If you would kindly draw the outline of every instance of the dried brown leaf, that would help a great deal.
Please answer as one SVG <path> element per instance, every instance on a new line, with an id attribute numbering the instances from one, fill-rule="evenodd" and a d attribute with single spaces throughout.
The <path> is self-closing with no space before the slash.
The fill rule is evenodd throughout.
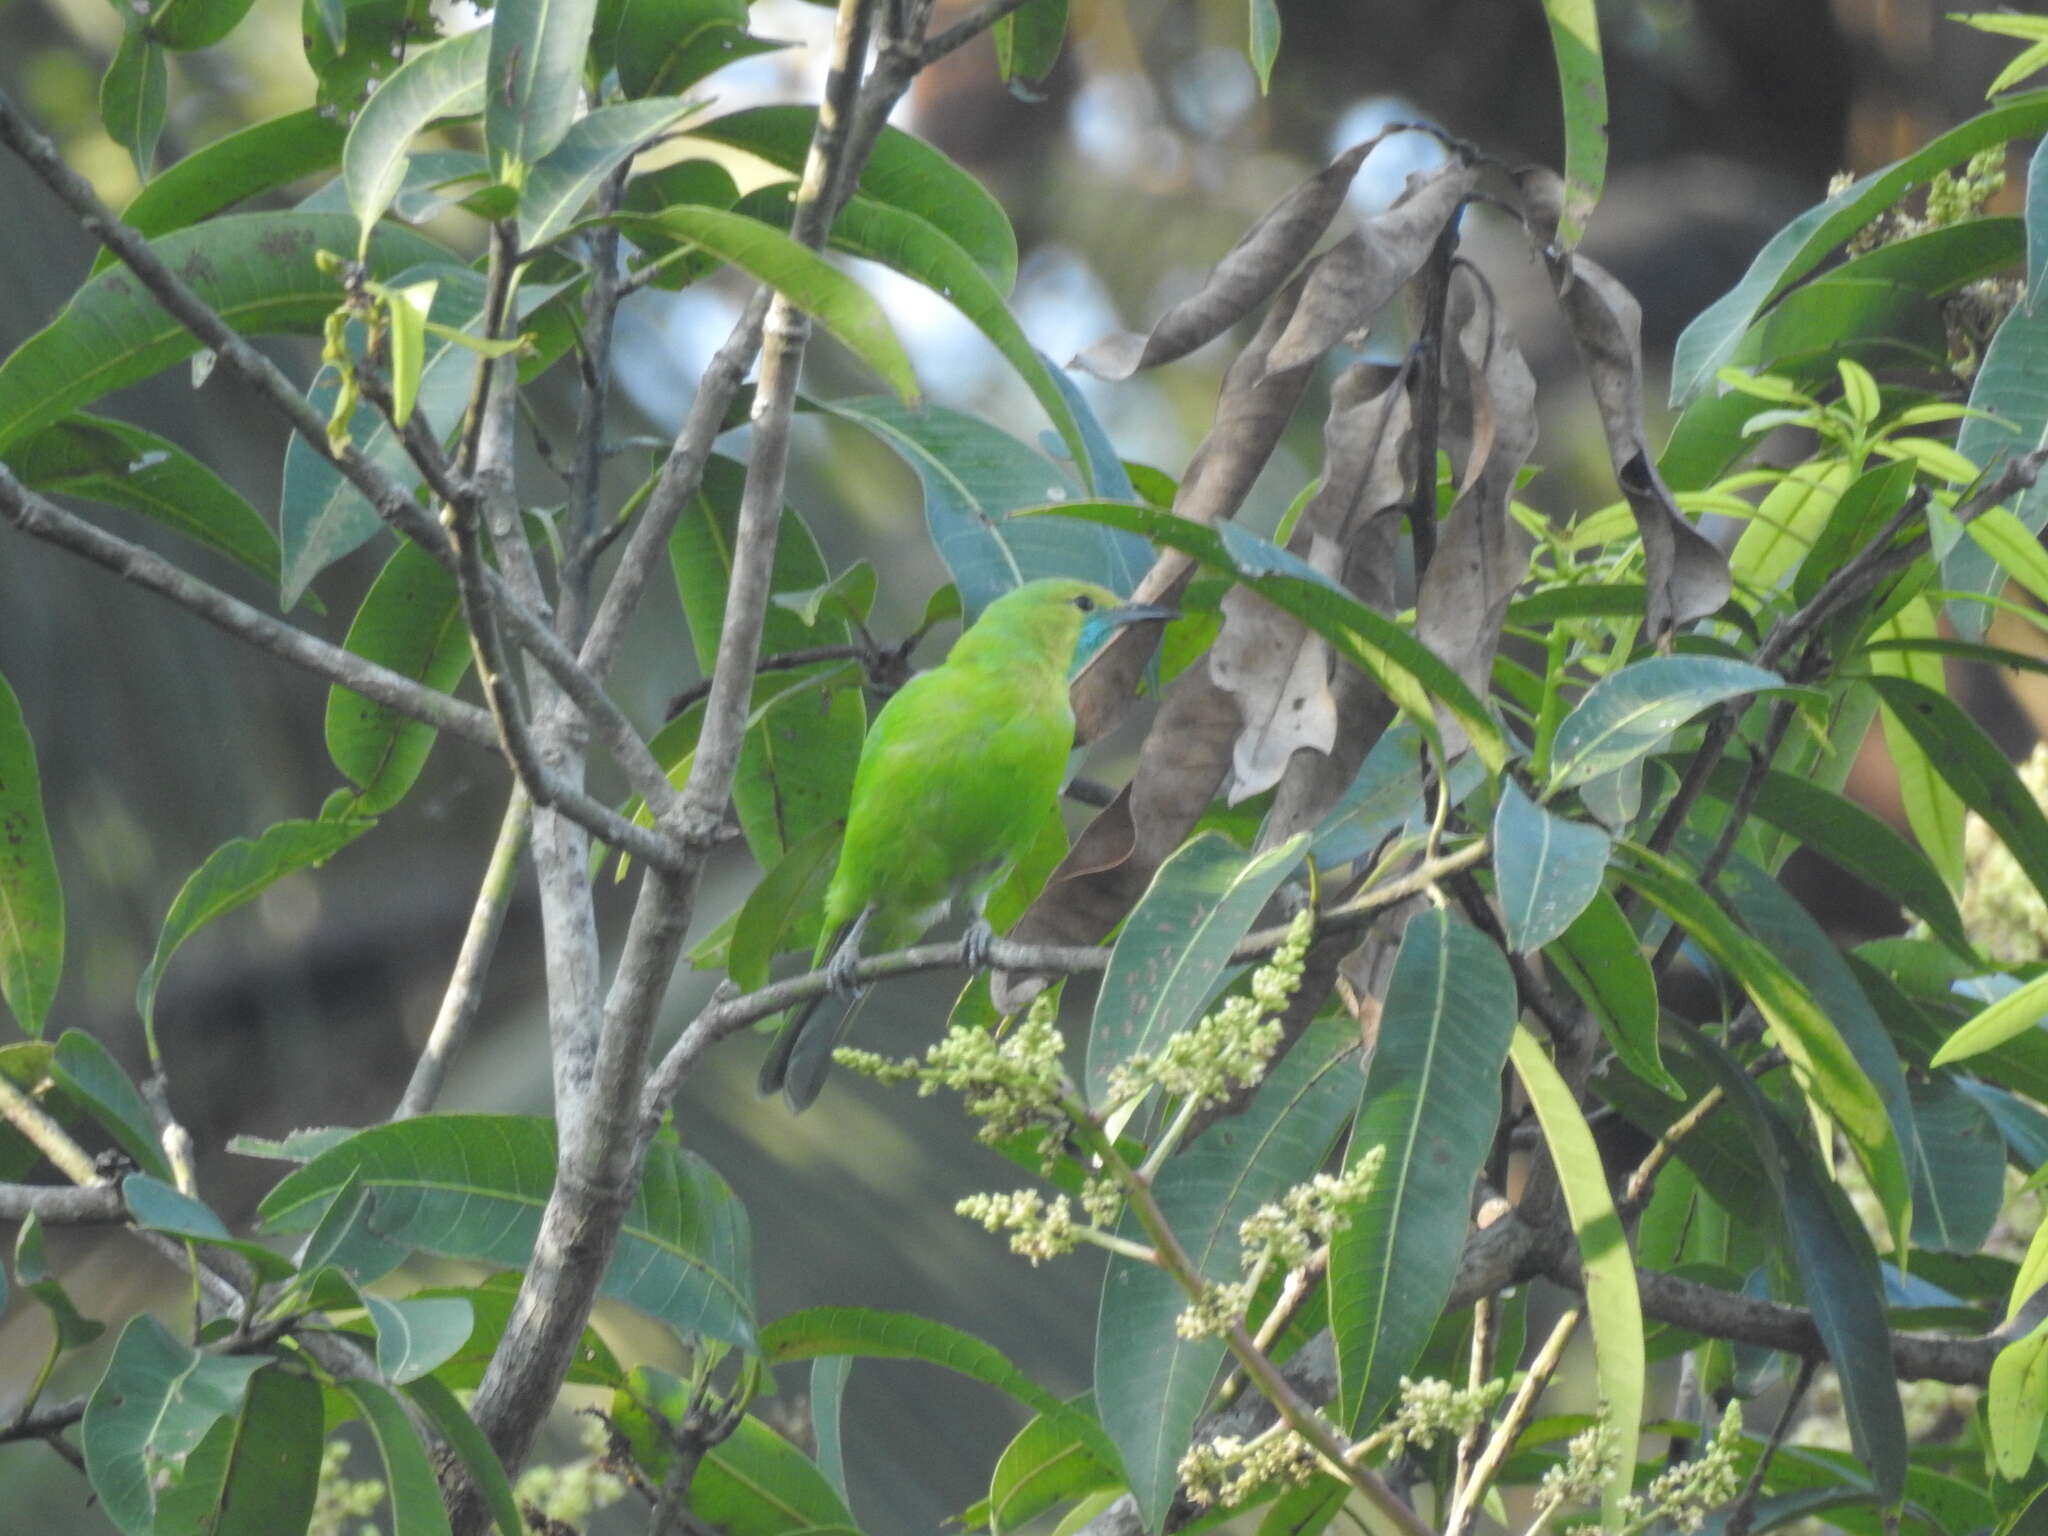
<path id="1" fill-rule="evenodd" d="M 1486 693 L 1508 603 L 1524 578 L 1535 541 L 1508 513 L 1515 479 L 1536 444 L 1535 382 L 1512 337 L 1500 326 L 1490 293 L 1468 268 L 1453 273 L 1446 327 L 1457 339 L 1458 367 L 1450 370 L 1468 395 L 1459 410 L 1467 422 L 1490 422 L 1484 467 L 1452 508 L 1433 559 L 1417 587 L 1417 634 L 1478 694 Z M 1467 742 L 1462 728 L 1446 712 L 1440 722 L 1447 750 L 1456 752 Z M 1475 458 L 1480 445 L 1475 427 L 1471 447 Z"/>
<path id="2" fill-rule="evenodd" d="M 1714 613 L 1727 601 L 1733 585 L 1726 556 L 1685 518 L 1655 468 L 1648 449 L 1645 426 L 1639 304 L 1621 282 L 1588 258 L 1574 254 L 1551 262 L 1552 277 L 1600 411 L 1617 480 L 1634 513 L 1645 553 L 1647 591 L 1645 627 L 1653 641 L 1663 644 L 1677 627 Z"/>
<path id="3" fill-rule="evenodd" d="M 1311 273 L 1304 293 L 1286 332 L 1272 350 L 1269 367 L 1285 369 L 1316 361 L 1335 344 L 1359 338 L 1372 320 L 1421 269 L 1445 227 L 1453 220 L 1477 181 L 1477 168 L 1453 159 L 1432 170 L 1413 175 L 1399 200 L 1327 251 Z"/>
<path id="4" fill-rule="evenodd" d="M 1208 668 L 1214 684 L 1235 697 L 1243 724 L 1235 742 L 1227 798 L 1233 805 L 1278 783 L 1298 749 L 1327 754 L 1334 747 L 1338 723 L 1336 699 L 1331 687 L 1331 654 L 1328 645 L 1298 620 L 1243 586 L 1233 587 L 1222 599 L 1223 625 L 1208 654 Z M 1303 529 L 1290 546 L 1315 568 L 1336 579 L 1343 551 L 1333 538 Z"/>
<path id="5" fill-rule="evenodd" d="M 1299 300 L 1304 280 L 1299 278 L 1282 290 L 1251 342 L 1226 372 L 1211 430 L 1191 460 L 1178 489 L 1172 509 L 1176 516 L 1210 524 L 1234 516 L 1285 428 L 1307 384 L 1311 365 L 1269 373 L 1266 360 Z M 1075 680 L 1070 694 L 1077 721 L 1076 739 L 1082 744 L 1100 737 L 1120 720 L 1159 638 L 1157 625 L 1123 626 L 1098 650 Z M 1170 549 L 1160 555 L 1132 595 L 1133 602 L 1173 603 L 1195 570 L 1193 560 Z"/>
<path id="6" fill-rule="evenodd" d="M 1216 337 L 1264 302 L 1311 252 L 1339 210 L 1360 165 L 1379 141 L 1377 136 L 1346 151 L 1315 176 L 1296 186 L 1253 224 L 1213 270 L 1200 290 L 1159 317 L 1147 334 L 1116 333 L 1088 347 L 1070 364 L 1106 380 L 1124 380 L 1141 370 L 1180 358 Z"/>

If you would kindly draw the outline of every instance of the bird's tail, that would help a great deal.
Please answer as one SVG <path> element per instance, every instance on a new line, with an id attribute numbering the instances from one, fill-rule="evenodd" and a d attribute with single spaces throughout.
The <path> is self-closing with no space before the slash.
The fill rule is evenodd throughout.
<path id="1" fill-rule="evenodd" d="M 763 1096 L 781 1092 L 792 1112 L 799 1112 L 815 1101 L 831 1063 L 832 1052 L 845 1035 L 866 994 L 855 996 L 828 1021 L 816 1017 L 824 1003 L 841 1001 L 828 991 L 810 999 L 783 1025 L 758 1076 L 758 1090 Z M 819 946 L 814 964 L 838 952 L 856 925 L 850 921 Z"/>

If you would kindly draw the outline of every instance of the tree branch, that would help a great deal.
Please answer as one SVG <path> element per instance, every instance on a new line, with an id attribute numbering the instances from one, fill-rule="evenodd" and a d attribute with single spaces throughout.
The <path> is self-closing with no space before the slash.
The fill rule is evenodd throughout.
<path id="1" fill-rule="evenodd" d="M 83 1185 L 39 1185 L 0 1182 L 0 1220 L 19 1222 L 33 1214 L 46 1225 L 81 1225 L 126 1222 L 127 1208 L 118 1186 L 106 1182 Z"/>

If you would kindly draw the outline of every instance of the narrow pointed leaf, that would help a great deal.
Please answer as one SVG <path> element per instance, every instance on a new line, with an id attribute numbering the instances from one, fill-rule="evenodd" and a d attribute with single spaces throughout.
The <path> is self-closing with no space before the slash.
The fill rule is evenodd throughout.
<path id="1" fill-rule="evenodd" d="M 426 1447 L 393 1391 L 371 1381 L 356 1379 L 337 1382 L 338 1389 L 353 1401 L 359 1415 L 368 1425 L 383 1464 L 394 1536 L 449 1536 L 451 1525 Z"/>
<path id="2" fill-rule="evenodd" d="M 142 1169 L 164 1179 L 172 1177 L 168 1162 L 158 1142 L 155 1122 L 133 1081 L 95 1037 L 78 1030 L 67 1030 L 57 1041 L 50 1063 L 50 1075 L 69 1093 L 92 1110 L 94 1118 Z"/>
<path id="3" fill-rule="evenodd" d="M 815 1359 L 810 1377 L 809 1402 L 813 1434 L 816 1443 L 815 1464 L 843 1502 L 848 1498 L 841 1433 L 841 1413 L 846 1385 L 853 1362 L 850 1357 L 832 1356 Z"/>
<path id="4" fill-rule="evenodd" d="M 1799 979 L 1763 944 L 1743 931 L 1683 867 L 1637 848 L 1628 863 L 1617 866 L 1625 878 L 1682 927 L 1744 989 L 1764 1019 L 1772 1042 L 1790 1059 L 1801 1090 L 1819 1104 L 1843 1130 L 1878 1195 L 1893 1229 L 1903 1234 L 1910 1205 L 1910 1174 L 1881 1098 L 1835 1024 Z"/>
<path id="5" fill-rule="evenodd" d="M 342 156 L 342 172 L 350 206 L 365 242 L 403 184 L 412 141 L 425 127 L 438 119 L 473 116 L 483 110 L 485 71 L 494 29 L 477 29 L 413 52 L 372 96 L 351 127 Z"/>
<path id="6" fill-rule="evenodd" d="M 152 1316 L 133 1317 L 121 1335 L 105 1373 L 88 1401 L 80 1437 L 88 1474 L 102 1508 L 124 1536 L 153 1536 L 158 1488 L 166 1472 L 178 1469 L 220 1419 L 239 1412 L 251 1377 L 267 1363 L 264 1356 L 202 1355 L 172 1337 Z"/>
<path id="7" fill-rule="evenodd" d="M 1050 75 L 1060 56 L 1068 22 L 1068 0 L 1032 0 L 996 23 L 993 32 L 999 77 L 1015 91 L 1032 88 Z"/>
<path id="8" fill-rule="evenodd" d="M 1707 389 L 1756 315 L 1789 286 L 1810 271 L 1913 186 L 1968 160 L 1976 151 L 2048 128 L 2048 91 L 2037 91 L 2006 100 L 1934 139 L 1913 154 L 1863 178 L 1784 226 L 1757 257 L 1738 284 L 1690 324 L 1676 346 L 1672 371 L 1672 404 L 1683 405 Z"/>
<path id="9" fill-rule="evenodd" d="M 1608 146 L 1607 98 L 1598 18 L 1593 0 L 1544 0 L 1562 100 L 1565 148 L 1565 193 L 1558 225 L 1558 244 L 1567 251 L 1577 245 L 1604 186 Z"/>
<path id="10" fill-rule="evenodd" d="M 940 557 L 947 565 L 970 620 L 1004 591 L 1038 577 L 1062 575 L 1093 581 L 1128 594 L 1153 562 L 1142 537 L 1055 516 L 1015 517 L 1018 511 L 1077 496 L 1077 485 L 1068 472 L 1022 442 L 978 418 L 933 404 L 910 412 L 885 399 L 870 397 L 832 403 L 832 413 L 880 437 L 914 469 L 923 485 L 927 526 Z"/>
<path id="11" fill-rule="evenodd" d="M 2036 1028 L 2048 1015 L 2048 974 L 2033 979 L 1983 1008 L 1949 1038 L 1934 1055 L 1929 1065 L 1936 1068 L 1979 1055 Z"/>
<path id="12" fill-rule="evenodd" d="M 1121 1488 L 1121 1482 L 1114 1469 L 1099 1460 L 1067 1419 L 1038 1414 L 1010 1441 L 995 1464 L 985 1508 L 992 1536 L 1016 1528 L 1048 1510 L 1080 1496 L 1104 1488 Z M 1093 1422 L 1092 1394 L 1068 1405 Z"/>
<path id="13" fill-rule="evenodd" d="M 1922 1156 L 1915 1166 L 1913 1241 L 1917 1249 L 1963 1254 L 1978 1253 L 1995 1223 L 2004 1198 L 2005 1144 L 1988 1110 L 1947 1075 L 1939 1075 L 1911 1085 L 1911 1099 Z"/>
<path id="14" fill-rule="evenodd" d="M 281 878 L 324 862 L 375 824 L 371 820 L 339 819 L 312 821 L 294 820 L 275 824 L 255 840 L 235 838 L 214 851 L 181 888 L 164 920 L 153 955 L 137 986 L 137 1008 L 147 1025 L 152 1025 L 156 995 L 164 971 L 177 949 L 204 926 L 255 898 Z"/>
<path id="15" fill-rule="evenodd" d="M 1018 257 L 1015 237 L 1001 204 L 973 176 L 924 141 L 885 126 L 862 172 L 857 193 L 925 219 L 961 247 L 983 270 L 1000 294 L 1007 295 L 1015 284 Z M 803 171 L 816 121 L 815 107 L 771 106 L 744 110 L 693 126 L 691 135 L 745 150 L 795 176 Z"/>
<path id="16" fill-rule="evenodd" d="M 1594 684 L 1560 725 L 1552 745 L 1551 790 L 1581 784 L 1654 751 L 1673 730 L 1713 705 L 1753 693 L 1783 691 L 1787 686 L 1778 675 L 1734 660 L 1700 655 L 1655 656 L 1625 667 Z"/>
<path id="17" fill-rule="evenodd" d="M 168 104 L 168 77 L 165 50 L 151 35 L 147 27 L 131 20 L 103 79 L 99 101 L 101 121 L 109 137 L 131 154 L 139 178 L 146 181 L 151 174 Z"/>
<path id="18" fill-rule="evenodd" d="M 1022 1372 L 1000 1351 L 964 1331 L 912 1314 L 865 1308 L 819 1307 L 787 1315 L 761 1331 L 762 1357 L 771 1364 L 841 1355 L 849 1357 L 919 1360 L 991 1386 L 1067 1427 L 1089 1447 L 1091 1453 L 1114 1465 L 1115 1451 L 1098 1423 L 1082 1408 L 1068 1406 Z"/>
<path id="19" fill-rule="evenodd" d="M 1164 863 L 1120 932 L 1102 982 L 1089 1035 L 1085 1084 L 1090 1103 L 1108 1108 L 1112 1074 L 1134 1056 L 1156 1054 L 1171 1036 L 1195 1022 L 1231 970 L 1231 955 L 1282 881 L 1297 867 L 1305 840 L 1300 836 L 1250 858 L 1220 834 L 1206 833 L 1184 846 Z"/>
<path id="20" fill-rule="evenodd" d="M 494 1449 L 452 1390 L 437 1377 L 429 1376 L 406 1383 L 402 1389 L 455 1453 L 480 1488 L 501 1536 L 527 1536 L 514 1496 L 512 1486 Z"/>
<path id="21" fill-rule="evenodd" d="M 472 653 L 455 578 L 437 561 L 409 541 L 396 551 L 368 592 L 344 642 L 346 650 L 444 692 L 452 692 L 469 670 Z M 329 692 L 325 728 L 328 751 L 335 764 L 358 788 L 354 814 L 379 816 L 399 802 L 418 778 L 437 735 L 434 729 L 337 685 Z"/>
<path id="22" fill-rule="evenodd" d="M 1214 1126 L 1162 1168 L 1154 1185 L 1159 1207 L 1199 1272 L 1213 1282 L 1241 1279 L 1239 1226 L 1246 1217 L 1319 1169 L 1356 1099 L 1355 1026 L 1327 1019 L 1313 1027 L 1268 1076 L 1244 1114 Z M 1186 1340 L 1174 1326 L 1188 1299 L 1177 1283 L 1157 1267 L 1113 1255 L 1106 1273 L 1096 1336 L 1096 1409 L 1122 1457 L 1126 1480 L 1148 1529 L 1158 1530 L 1178 1483 L 1177 1471 L 1226 1349 L 1216 1336 Z M 1127 1216 L 1126 1235 L 1142 1236 Z"/>
<path id="23" fill-rule="evenodd" d="M 1448 1298 L 1467 1230 L 1473 1183 L 1492 1143 L 1500 1111 L 1499 1073 L 1507 1055 L 1518 1007 L 1515 983 L 1506 959 L 1490 940 L 1436 908 L 1411 918 L 1397 955 L 1347 1157 L 1354 1164 L 1373 1147 L 1385 1147 L 1384 1162 L 1365 1205 L 1330 1245 L 1331 1324 L 1338 1355 L 1342 1424 L 1354 1429 L 1376 1421 L 1414 1367 Z"/>
<path id="24" fill-rule="evenodd" d="M 2044 1422 L 2048 1422 L 2048 1322 L 2043 1322 L 2027 1335 L 2005 1346 L 1992 1363 L 1985 1406 L 1994 1464 L 2003 1478 L 2018 1479 L 2026 1475 L 2035 1460 Z"/>
<path id="25" fill-rule="evenodd" d="M 629 155 L 695 110 L 699 103 L 672 95 L 599 108 L 576 122 L 552 151 L 532 167 L 520 197 L 518 224 L 521 249 L 531 250 L 542 246 L 567 229 L 579 209 L 593 196 L 604 179 Z"/>
<path id="26" fill-rule="evenodd" d="M 2037 448 L 2048 434 L 2048 382 L 2044 382 L 2044 357 L 2048 357 L 2048 308 L 2036 303 L 2020 305 L 1999 324 L 1972 383 L 1969 405 L 1984 414 L 1963 420 L 1954 445 L 1963 456 L 1990 474 L 2007 461 Z M 1953 593 L 1944 608 L 1959 635 L 1966 641 L 1983 641 L 1992 612 L 1975 595 L 1993 596 L 2006 584 L 2007 571 L 1977 539 L 1961 539 L 1946 548 L 1936 543 L 1942 566 L 1942 584 Z M 2010 506 L 2017 523 L 2031 538 L 2048 523 L 2048 491 L 2039 482 L 2016 497 Z M 2030 226 L 2039 217 L 2030 207 Z"/>
<path id="27" fill-rule="evenodd" d="M 121 221 L 149 239 L 192 225 L 247 198 L 284 187 L 337 165 L 349 128 L 340 120 L 310 108 L 246 127 L 195 150 L 153 178 L 121 212 Z M 93 261 L 92 276 L 119 262 L 111 251 L 102 250 Z"/>
<path id="28" fill-rule="evenodd" d="M 560 144 L 574 120 L 598 0 L 500 0 L 488 32 L 488 68 L 485 111 L 485 143 L 500 181 L 520 186 L 527 170 Z"/>
<path id="29" fill-rule="evenodd" d="M 15 1279 L 23 1294 L 49 1312 L 57 1348 L 62 1351 L 77 1349 L 96 1341 L 105 1331 L 105 1324 L 82 1314 L 50 1267 L 41 1219 L 32 1210 L 19 1226 L 15 1247 Z"/>
<path id="30" fill-rule="evenodd" d="M 155 374 L 196 352 L 198 341 L 154 302 L 126 270 L 108 270 L 90 279 L 57 317 L 0 363 L 0 452 L 112 391 Z M 226 215 L 152 241 L 154 252 L 233 328 L 245 336 L 288 333 L 316 334 L 342 297 L 336 280 L 318 270 L 315 251 L 349 251 L 356 245 L 356 223 L 350 215 L 276 212 Z M 447 259 L 447 251 L 409 230 L 381 225 L 369 246 L 370 277 L 380 280 L 419 262 Z"/>
<path id="31" fill-rule="evenodd" d="M 1546 954 L 1599 1020 L 1608 1041 L 1627 1070 L 1675 1098 L 1683 1098 L 1683 1088 L 1664 1065 L 1659 1040 L 1659 1007 L 1655 980 L 1636 933 L 1613 897 L 1600 891 Z"/>
<path id="32" fill-rule="evenodd" d="M 1621 1527 L 1621 1501 L 1630 1491 L 1636 1460 L 1633 1438 L 1642 1416 L 1646 1368 L 1641 1305 L 1628 1239 L 1615 1208 L 1601 1154 L 1571 1090 L 1527 1026 L 1516 1025 L 1509 1053 L 1539 1122 L 1564 1198 L 1582 1259 L 1588 1315 L 1593 1329 L 1600 1416 L 1624 1439 L 1601 1493 L 1602 1523 L 1610 1530 Z"/>
<path id="33" fill-rule="evenodd" d="M 1597 827 L 1567 820 L 1532 803 L 1511 777 L 1504 777 L 1493 833 L 1497 890 L 1510 947 L 1525 953 L 1540 949 L 1564 933 L 1600 892 L 1613 840 Z"/>
<path id="34" fill-rule="evenodd" d="M 4 676 L 0 676 L 0 994 L 25 1034 L 40 1037 L 62 971 L 65 929 L 62 891 L 46 820 L 34 748 L 19 702 Z"/>
<path id="35" fill-rule="evenodd" d="M 862 288 L 815 253 L 769 225 L 737 213 L 699 206 L 677 205 L 650 216 L 620 215 L 619 222 L 626 233 L 647 225 L 674 239 L 686 240 L 774 288 L 797 307 L 811 315 L 883 379 L 906 405 L 915 403 L 919 392 L 912 366 L 880 305 Z"/>
<path id="36" fill-rule="evenodd" d="M 279 579 L 279 543 L 265 518 L 213 471 L 169 439 L 123 422 L 79 413 L 35 433 L 9 450 L 7 463 L 29 489 L 72 496 L 140 514 L 232 560 L 272 585 Z"/>
<path id="37" fill-rule="evenodd" d="M 1970 716 L 1941 693 L 1907 677 L 1873 676 L 1870 681 L 1892 716 L 1914 740 L 1949 787 L 1990 826 L 2037 889 L 2048 892 L 2048 819 L 2001 752 Z"/>
<path id="38" fill-rule="evenodd" d="M 386 1243 L 513 1268 L 525 1267 L 554 1181 L 555 1134 L 552 1122 L 513 1116 L 438 1115 L 372 1128 L 334 1147 L 286 1177 L 264 1200 L 261 1213 L 271 1231 L 312 1229 L 352 1179 L 369 1200 L 361 1220 Z M 752 1349 L 751 1253 L 745 1213 L 721 1178 L 693 1154 L 659 1144 L 653 1149 L 601 1291 L 655 1316 L 679 1332 Z"/>
<path id="39" fill-rule="evenodd" d="M 188 1241 L 228 1250 L 248 1261 L 262 1281 L 271 1281 L 295 1274 L 296 1268 L 289 1259 L 256 1243 L 235 1239 L 220 1218 L 208 1206 L 149 1174 L 133 1173 L 122 1180 L 122 1194 L 131 1217 L 138 1227 L 168 1234 Z"/>
<path id="40" fill-rule="evenodd" d="M 377 1357 L 379 1373 L 394 1386 L 411 1383 L 440 1366 L 468 1342 L 475 1318 L 468 1301 L 453 1297 L 393 1300 L 366 1291 L 361 1294 L 364 1306 L 377 1331 Z"/>
<path id="41" fill-rule="evenodd" d="M 1270 91 L 1271 72 L 1277 57 L 1281 39 L 1281 21 L 1276 0 L 1249 0 L 1247 55 L 1257 78 L 1262 96 Z"/>

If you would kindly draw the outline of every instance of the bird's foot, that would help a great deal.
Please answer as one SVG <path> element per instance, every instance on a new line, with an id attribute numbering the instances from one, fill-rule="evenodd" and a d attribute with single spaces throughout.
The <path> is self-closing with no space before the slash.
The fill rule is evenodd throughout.
<path id="1" fill-rule="evenodd" d="M 859 993 L 856 971 L 860 957 L 854 944 L 844 944 L 834 952 L 824 968 L 827 985 L 833 993 L 841 997 L 851 997 Z"/>
<path id="2" fill-rule="evenodd" d="M 991 950 L 997 936 L 991 925 L 984 919 L 978 918 L 969 924 L 961 939 L 961 954 L 963 967 L 972 971 L 978 971 L 988 966 L 991 956 Z"/>

